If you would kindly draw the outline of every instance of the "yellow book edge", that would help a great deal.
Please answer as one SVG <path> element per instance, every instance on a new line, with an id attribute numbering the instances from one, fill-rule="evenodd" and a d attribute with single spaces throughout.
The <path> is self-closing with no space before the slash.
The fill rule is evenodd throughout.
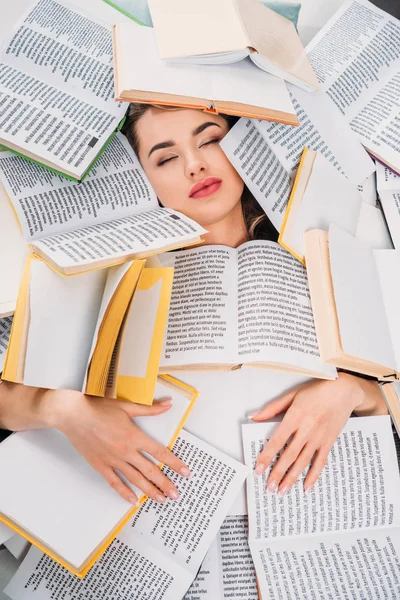
<path id="1" fill-rule="evenodd" d="M 137 291 L 150 289 L 154 285 L 161 280 L 162 284 L 158 306 L 154 325 L 145 377 L 138 377 L 126 375 L 119 375 L 117 366 L 116 385 L 116 394 L 119 399 L 132 401 L 133 397 L 138 404 L 152 405 L 154 393 L 156 384 L 164 338 L 165 330 L 167 324 L 173 280 L 173 268 L 144 268 L 137 287 Z M 123 342 L 124 331 L 122 336 L 121 345 Z"/>
<path id="2" fill-rule="evenodd" d="M 299 255 L 288 245 L 283 240 L 283 239 L 292 207 L 293 203 L 299 191 L 303 196 L 306 189 L 315 159 L 316 153 L 308 148 L 304 147 L 300 163 L 298 168 L 293 186 L 286 209 L 283 221 L 278 238 L 278 243 L 305 266 L 305 257 Z M 310 171 L 306 180 L 302 186 L 303 172 L 306 159 L 311 151 L 314 155 Z"/>
<path id="3" fill-rule="evenodd" d="M 25 539 L 77 577 L 81 579 L 86 575 L 95 563 L 102 555 L 111 543 L 147 499 L 147 496 L 143 496 L 140 501 L 139 505 L 130 509 L 105 541 L 96 550 L 90 557 L 88 561 L 82 569 L 78 570 L 64 560 L 55 553 L 50 550 L 43 544 L 20 527 L 0 514 L 0 521 L 5 524 Z M 178 387 L 186 393 L 186 395 L 192 398 L 168 445 L 168 449 L 172 450 L 181 430 L 197 399 L 199 392 L 190 386 L 168 375 L 162 375 L 159 380 L 174 387 Z M 159 462 L 158 466 L 161 470 L 163 464 Z"/>

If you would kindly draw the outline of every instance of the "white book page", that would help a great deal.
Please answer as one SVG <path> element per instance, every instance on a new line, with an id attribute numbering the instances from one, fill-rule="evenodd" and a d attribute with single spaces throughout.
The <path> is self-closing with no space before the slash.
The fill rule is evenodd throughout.
<path id="1" fill-rule="evenodd" d="M 7 540 L 4 544 L 8 551 L 20 562 L 24 559 L 31 546 L 30 542 L 29 542 L 24 538 L 18 534 L 14 534 L 12 537 Z"/>
<path id="2" fill-rule="evenodd" d="M 396 370 L 400 372 L 400 315 L 399 311 L 400 301 L 400 279 L 397 275 L 400 271 L 400 251 L 392 250 L 374 250 L 373 254 L 377 268 L 386 314 L 389 325 L 392 344 L 396 361 Z"/>
<path id="3" fill-rule="evenodd" d="M 374 249 L 392 249 L 393 245 L 385 217 L 381 208 L 377 206 L 373 206 L 365 202 L 362 202 L 359 217 L 355 234 L 356 239 L 360 240 Z"/>
<path id="4" fill-rule="evenodd" d="M 145 290 L 136 290 L 131 304 L 128 311 L 124 328 L 120 349 L 120 357 L 118 367 L 118 375 L 145 378 L 147 370 L 157 314 L 159 305 L 163 281 L 159 280 L 151 287 Z"/>
<path id="5" fill-rule="evenodd" d="M 247 491 L 250 541 L 265 541 L 277 538 L 291 538 L 309 536 L 363 529 L 400 526 L 400 477 L 392 431 L 390 416 L 374 417 L 353 418 L 348 421 L 332 447 L 326 465 L 311 492 L 306 496 L 303 487 L 306 471 L 284 496 L 266 491 L 266 480 L 278 457 L 262 476 L 253 474 L 256 461 L 265 443 L 275 431 L 279 423 L 246 424 L 242 426 L 245 462 L 253 471 L 247 482 Z"/>
<path id="6" fill-rule="evenodd" d="M 224 520 L 217 537 L 211 546 L 194 581 L 183 600 L 223 600 L 227 598 L 235 598 L 240 594 L 240 600 L 258 600 L 255 571 L 248 542 L 248 519 L 247 515 L 229 516 Z"/>
<path id="7" fill-rule="evenodd" d="M 129 90 L 186 96 L 208 100 L 207 104 L 213 101 L 229 101 L 295 114 L 284 82 L 262 71 L 248 59 L 233 64 L 217 65 L 201 65 L 179 64 L 160 60 L 153 28 L 142 27 L 134 23 L 129 24 L 119 24 L 116 33 L 118 52 L 117 56 L 118 84 L 117 95 Z M 243 79 L 248 84 L 243 86 Z"/>
<path id="8" fill-rule="evenodd" d="M 86 600 L 114 600 L 128 587 L 129 597 L 146 600 L 175 600 L 184 596 L 227 513 L 247 474 L 246 467 L 223 454 L 183 430 L 174 447 L 174 452 L 192 468 L 193 476 L 188 479 L 182 478 L 167 468 L 162 469 L 178 485 L 181 496 L 180 501 L 161 504 L 148 500 L 131 523 L 127 525 L 84 579 L 80 580 L 33 548 L 7 589 L 7 593 L 13 598 L 21 600 L 22 586 L 26 586 L 23 596 L 24 600 L 35 596 L 38 590 L 43 591 L 42 598 L 72 600 L 79 594 Z M 148 595 L 146 585 L 140 582 L 140 577 L 149 579 L 154 587 Z M 182 582 L 174 590 L 175 595 L 167 594 L 167 588 L 178 584 L 172 584 L 176 578 Z M 38 578 L 35 586 L 29 585 L 31 575 L 34 570 Z M 52 596 L 46 596 L 46 588 L 52 588 L 55 580 L 58 586 L 51 591 Z M 121 561 L 127 565 L 126 570 L 121 572 Z M 144 561 L 141 555 L 151 562 Z"/>
<path id="9" fill-rule="evenodd" d="M 293 175 L 298 166 L 304 146 L 319 152 L 341 172 L 345 174 L 353 184 L 360 185 L 375 169 L 373 162 L 361 145 L 356 136 L 349 128 L 346 120 L 331 100 L 321 91 L 309 93 L 289 84 L 288 87 L 300 124 L 299 128 L 286 125 L 264 121 L 254 121 L 270 147 L 276 154 L 279 160 L 286 170 Z"/>
<path id="10" fill-rule="evenodd" d="M 400 249 L 400 176 L 395 174 L 394 172 L 378 163 L 377 164 L 377 185 L 380 199 L 390 233 L 395 247 Z"/>
<path id="11" fill-rule="evenodd" d="M 151 211 L 98 224 L 92 226 L 42 238 L 34 243 L 33 247 L 42 255 L 52 261 L 61 268 L 73 268 L 78 266 L 84 269 L 88 268 L 103 260 L 115 262 L 158 252 L 169 247 L 178 247 L 198 238 L 206 231 L 193 220 L 171 209 L 159 208 Z"/>
<path id="12" fill-rule="evenodd" d="M 132 507 L 113 490 L 102 476 L 93 469 L 62 434 L 54 429 L 21 432 L 10 437 L 0 446 L 0 471 L 6 489 L 0 500 L 0 511 L 17 522 L 65 559 L 78 566 L 86 559 Z M 163 445 L 168 445 L 188 408 L 189 398 L 158 380 L 155 392 L 156 399 L 169 395 L 172 399 L 172 407 L 163 415 L 135 418 L 134 422 L 148 435 Z M 27 504 L 24 491 L 30 488 L 30 500 Z M 141 498 L 143 494 L 136 487 L 129 485 Z"/>
<path id="13" fill-rule="evenodd" d="M 5 317 L 0 319 L 0 373 L 2 372 L 6 355 L 7 350 L 10 336 L 13 317 Z"/>
<path id="14" fill-rule="evenodd" d="M 332 378 L 336 376 L 336 369 L 329 365 L 323 364 L 320 357 L 316 334 L 306 271 L 301 263 L 277 243 L 269 241 L 252 241 L 242 245 L 238 249 L 238 342 L 239 362 L 248 363 L 267 363 L 273 365 L 283 365 Z"/>
<path id="15" fill-rule="evenodd" d="M 297 217 L 289 233 L 288 239 L 290 246 L 299 256 L 304 256 L 303 232 L 313 229 L 321 229 L 327 231 L 332 222 L 351 234 L 355 234 L 362 204 L 362 197 L 356 186 L 340 174 L 322 154 L 317 153 L 309 180 L 298 210 Z"/>
<path id="16" fill-rule="evenodd" d="M 258 542 L 251 544 L 252 555 L 255 565 L 262 598 L 270 600 L 295 600 L 313 598 L 320 600 L 327 600 L 345 598 L 361 600 L 368 598 L 375 600 L 397 599 L 400 594 L 399 566 L 400 562 L 400 527 L 387 530 L 351 532 L 302 539 L 278 540 L 267 543 Z"/>
<path id="17" fill-rule="evenodd" d="M 282 165 L 274 152 L 265 141 L 252 119 L 241 118 L 231 129 L 220 143 L 222 150 L 245 182 L 247 186 L 277 230 L 280 231 L 291 188 L 291 182 L 288 172 Z"/>
<path id="18" fill-rule="evenodd" d="M 0 288 L 0 316 L 14 312 L 25 261 L 29 251 L 27 244 L 24 241 L 15 215 L 2 185 L 0 185 L 0 238 L 1 242 L 0 249 L 0 274 L 1 279 Z M 0 159 L 5 154 L 0 151 Z"/>
<path id="19" fill-rule="evenodd" d="M 207 246 L 195 249 L 160 255 L 160 260 L 163 266 L 174 266 L 174 276 L 168 321 L 160 365 L 163 367 L 196 364 L 235 364 L 237 357 L 237 329 L 236 325 L 237 305 L 237 267 L 236 250 L 225 246 Z"/>
<path id="20" fill-rule="evenodd" d="M 40 260 L 33 260 L 31 266 L 29 292 L 30 310 L 30 320 L 25 362 L 24 379 L 25 385 L 49 388 L 81 390 L 84 380 L 107 275 L 107 270 L 98 270 L 68 278 L 57 273 Z"/>
<path id="21" fill-rule="evenodd" d="M 86 600 L 114 600 L 119 597 L 141 600 L 175 600 L 182 598 L 192 579 L 190 573 L 171 560 L 161 554 L 134 534 L 134 530 L 128 526 L 109 547 L 83 580 L 79 579 L 34 547 L 32 547 L 20 568 L 7 586 L 5 592 L 12 600 L 35 599 L 39 593 L 42 600 L 75 600 L 79 595 Z"/>
<path id="22" fill-rule="evenodd" d="M 48 236 L 105 222 L 115 219 L 159 208 L 156 196 L 138 160 L 125 136 L 118 133 L 95 164 L 84 182 L 77 184 L 40 166 L 10 152 L 0 153 L 0 178 L 13 205 L 21 226 L 26 241 L 37 240 L 44 236 Z"/>
<path id="23" fill-rule="evenodd" d="M 329 232 L 329 241 L 330 263 L 336 307 L 343 350 L 346 354 L 369 361 L 396 370 L 396 361 L 391 340 L 390 325 L 385 310 L 384 302 L 376 264 L 373 257 L 373 250 L 367 245 L 357 240 L 336 226 L 331 226 Z"/>
<path id="24" fill-rule="evenodd" d="M 0 545 L 11 538 L 14 534 L 13 530 L 6 526 L 4 523 L 0 522 Z"/>
<path id="25" fill-rule="evenodd" d="M 0 89 L 4 96 L 2 126 L 0 130 L 0 136 L 4 143 L 32 153 L 77 177 L 81 177 L 99 152 L 124 115 L 125 107 L 114 102 L 113 91 L 111 27 L 89 17 L 67 4 L 50 0 L 40 0 L 17 24 L 12 35 L 4 45 L 0 58 Z"/>
<path id="26" fill-rule="evenodd" d="M 363 201 L 375 207 L 377 204 L 377 192 L 376 173 L 372 173 L 363 183 L 358 186 L 358 189 L 362 196 Z M 379 163 L 375 163 L 376 168 Z"/>

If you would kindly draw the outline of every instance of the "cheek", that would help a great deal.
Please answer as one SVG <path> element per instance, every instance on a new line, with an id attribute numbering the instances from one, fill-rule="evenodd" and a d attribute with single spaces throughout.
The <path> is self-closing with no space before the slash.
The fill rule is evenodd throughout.
<path id="1" fill-rule="evenodd" d="M 183 196 L 184 186 L 183 182 L 179 183 L 179 174 L 176 168 L 169 164 L 166 168 L 155 168 L 147 171 L 146 174 L 159 200 L 164 207 L 177 210 L 181 210 L 184 200 Z"/>

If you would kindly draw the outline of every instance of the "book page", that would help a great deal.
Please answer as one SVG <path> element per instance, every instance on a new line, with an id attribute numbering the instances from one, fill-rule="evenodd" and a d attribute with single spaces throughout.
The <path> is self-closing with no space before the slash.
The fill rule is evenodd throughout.
<path id="1" fill-rule="evenodd" d="M 377 185 L 379 196 L 386 219 L 387 224 L 395 247 L 400 249 L 400 175 L 397 175 L 387 167 L 386 167 L 378 163 L 376 164 L 377 172 Z"/>
<path id="2" fill-rule="evenodd" d="M 386 530 L 351 532 L 302 539 L 276 540 L 266 543 L 257 542 L 251 545 L 252 554 L 256 569 L 261 595 L 269 600 L 295 600 L 313 598 L 320 600 L 345 599 L 396 600 L 400 594 L 400 527 Z"/>
<path id="3" fill-rule="evenodd" d="M 159 208 L 151 211 L 98 224 L 92 226 L 42 238 L 33 244 L 35 251 L 63 269 L 73 268 L 79 266 L 87 268 L 101 261 L 113 261 L 117 262 L 158 252 L 169 247 L 176 248 L 198 237 L 206 231 L 192 220 L 180 213 L 167 208 Z"/>
<path id="4" fill-rule="evenodd" d="M 321 83 L 322 87 L 346 117 L 353 131 L 358 134 L 363 144 L 379 156 L 400 169 L 398 154 L 400 135 L 398 98 L 400 90 L 400 21 L 365 0 L 354 0 L 344 5 L 312 41 L 307 48 L 309 58 Z"/>
<path id="5" fill-rule="evenodd" d="M 393 249 L 393 244 L 392 240 L 385 217 L 381 208 L 377 206 L 373 206 L 365 202 L 361 202 L 361 208 L 355 234 L 356 239 L 360 240 L 367 244 L 374 249 Z"/>
<path id="6" fill-rule="evenodd" d="M 0 374 L 3 368 L 9 340 L 11 331 L 12 321 L 12 317 L 5 317 L 0 319 Z"/>
<path id="7" fill-rule="evenodd" d="M 4 544 L 8 551 L 20 562 L 24 559 L 31 546 L 30 542 L 29 542 L 24 538 L 18 534 L 14 534 L 11 538 L 7 540 Z"/>
<path id="8" fill-rule="evenodd" d="M 193 580 L 208 549 L 211 544 L 246 476 L 247 470 L 244 466 L 223 454 L 183 430 L 172 450 L 193 469 L 193 477 L 185 479 L 164 467 L 164 472 L 177 483 L 181 497 L 180 501 L 161 504 L 148 500 L 133 520 L 126 526 L 83 580 L 79 580 L 59 565 L 35 549 L 30 551 L 22 566 L 7 588 L 7 593 L 16 600 L 35 598 L 38 592 L 44 600 L 75 600 L 79 595 L 87 600 L 112 600 L 126 592 L 128 598 L 143 598 L 146 589 L 146 600 L 175 600 L 182 597 Z"/>
<path id="9" fill-rule="evenodd" d="M 174 276 L 169 315 L 160 366 L 165 369 L 173 365 L 208 364 L 232 364 L 236 362 L 237 354 L 236 312 L 237 282 L 236 250 L 225 246 L 207 246 L 195 249 L 161 255 L 160 259 L 163 266 L 174 266 Z"/>
<path id="10" fill-rule="evenodd" d="M 255 571 L 248 542 L 248 515 L 228 516 L 222 524 L 217 537 L 211 546 L 194 581 L 183 600 L 222 600 L 230 598 L 240 598 L 240 600 L 258 600 Z"/>
<path id="11" fill-rule="evenodd" d="M 13 205 L 21 225 L 24 237 L 28 242 L 56 234 L 93 225 L 158 208 L 156 196 L 139 162 L 124 135 L 118 133 L 92 168 L 87 178 L 78 185 L 65 178 L 10 152 L 0 153 L 0 178 Z"/>
<path id="12" fill-rule="evenodd" d="M 324 365 L 320 358 L 305 267 L 288 252 L 275 242 L 263 241 L 251 241 L 238 248 L 238 349 L 240 362 L 249 363 L 266 363 L 290 366 L 302 371 L 315 372 L 334 378 L 336 371 L 329 365 Z"/>
<path id="13" fill-rule="evenodd" d="M 335 301 L 343 350 L 348 355 L 359 358 L 396 370 L 396 362 L 390 332 L 391 325 L 386 314 L 377 268 L 373 255 L 373 250 L 366 244 L 354 238 L 336 226 L 331 226 L 329 232 L 329 245 L 330 263 Z"/>
<path id="14" fill-rule="evenodd" d="M 14 534 L 13 530 L 6 526 L 4 523 L 0 522 L 0 545 L 11 538 Z"/>
<path id="15" fill-rule="evenodd" d="M 279 457 L 275 458 L 272 464 L 262 476 L 255 475 L 254 468 L 260 452 L 277 427 L 277 423 L 246 424 L 242 426 L 245 463 L 253 469 L 252 476 L 247 479 L 247 493 L 249 516 L 249 531 L 250 541 L 256 540 L 265 541 L 277 538 L 299 538 L 337 532 L 382 528 L 400 527 L 400 484 L 399 469 L 389 416 L 352 418 L 348 421 L 332 447 L 326 465 L 309 495 L 304 493 L 304 481 L 308 467 L 291 489 L 283 496 L 266 491 L 266 481 L 271 470 Z"/>
<path id="16" fill-rule="evenodd" d="M 0 512 L 19 523 L 37 539 L 41 540 L 66 560 L 78 566 L 106 539 L 121 520 L 133 507 L 113 490 L 102 476 L 94 470 L 63 435 L 54 429 L 23 431 L 10 437 L 0 445 L 0 466 L 4 488 L 0 502 Z M 155 395 L 159 399 L 167 395 L 172 397 L 172 407 L 162 415 L 135 418 L 134 422 L 150 437 L 165 446 L 169 444 L 176 434 L 189 407 L 190 398 L 158 380 Z M 144 495 L 137 487 L 129 485 L 141 499 Z M 29 504 L 23 491 L 30 488 Z"/>
<path id="17" fill-rule="evenodd" d="M 345 119 L 329 97 L 320 91 L 309 93 L 289 84 L 291 98 L 300 123 L 299 127 L 261 121 L 254 121 L 257 127 L 270 147 L 276 154 L 283 167 L 293 176 L 298 167 L 304 146 L 319 152 L 354 184 L 359 186 L 375 169 L 374 164 L 357 139 L 356 135 L 350 130 Z"/>
<path id="18" fill-rule="evenodd" d="M 30 320 L 25 361 L 24 380 L 25 385 L 47 388 L 81 390 L 85 375 L 107 276 L 107 269 L 98 270 L 68 278 L 57 273 L 40 260 L 33 260 L 31 266 L 29 290 L 30 312 Z"/>
<path id="19" fill-rule="evenodd" d="M 380 285 L 387 318 L 390 328 L 391 339 L 396 362 L 396 370 L 400 372 L 400 315 L 399 311 L 400 301 L 400 280 L 395 274 L 400 273 L 400 251 L 392 250 L 374 250 L 373 255 L 377 268 Z"/>
<path id="20" fill-rule="evenodd" d="M 288 173 L 282 165 L 277 157 L 263 138 L 252 119 L 241 118 L 232 128 L 220 143 L 222 149 L 268 217 L 279 232 L 282 224 L 285 210 L 289 197 L 291 185 L 291 181 Z"/>
<path id="21" fill-rule="evenodd" d="M 113 83 L 111 28 L 62 2 L 51 0 L 40 0 L 22 19 L 5 45 L 0 56 L 0 88 L 3 98 L 3 117 L 0 136 L 4 143 L 31 152 L 71 174 L 82 175 L 99 152 L 123 116 L 126 108 L 114 102 Z"/>

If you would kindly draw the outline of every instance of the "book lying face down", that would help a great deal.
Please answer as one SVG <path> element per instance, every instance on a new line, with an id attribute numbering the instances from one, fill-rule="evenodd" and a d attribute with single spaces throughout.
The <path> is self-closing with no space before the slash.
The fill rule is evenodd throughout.
<path id="1" fill-rule="evenodd" d="M 314 73 L 293 23 L 255 0 L 219 0 L 217 4 L 212 0 L 204 0 L 199 4 L 188 3 L 184 0 L 170 0 L 167 4 L 161 0 L 148 0 L 161 58 L 185 64 L 189 63 L 209 65 L 221 64 L 225 65 L 239 61 L 249 57 L 254 64 L 268 73 L 275 75 L 308 91 L 315 91 L 318 87 L 318 80 Z"/>
<path id="2" fill-rule="evenodd" d="M 89 465 L 63 434 L 53 429 L 20 432 L 8 437 L 0 446 L 0 471 L 5 491 L 0 500 L 0 520 L 6 523 L 13 529 L 78 576 L 83 576 L 100 556 L 137 509 L 119 496 L 109 485 L 106 480 Z M 197 396 L 196 390 L 170 377 L 159 377 L 155 393 L 156 398 L 172 396 L 172 407 L 164 414 L 153 417 L 139 417 L 132 420 L 147 434 L 164 446 L 173 446 Z M 143 503 L 145 497 L 140 490 L 128 483 Z"/>
<path id="3" fill-rule="evenodd" d="M 9 152 L 0 153 L 0 178 L 20 223 L 24 238 L 33 252 L 63 274 L 68 275 L 120 263 L 127 260 L 149 256 L 158 252 L 198 243 L 205 230 L 192 220 L 173 210 L 160 208 L 155 194 L 137 158 L 124 135 L 118 134 L 95 165 L 87 180 L 79 185 L 66 179 Z M 10 225 L 16 230 L 13 213 L 7 214 Z M 19 232 L 15 231 L 13 241 L 17 236 L 20 244 Z"/>
<path id="4" fill-rule="evenodd" d="M 119 398 L 146 404 L 152 404 L 172 286 L 172 268 L 144 268 L 144 261 L 129 262 L 114 268 L 97 270 L 67 278 L 60 275 L 38 259 L 30 257 L 27 262 L 13 323 L 3 376 L 7 380 L 45 388 L 77 390 L 100 396 L 117 394 Z"/>
<path id="5" fill-rule="evenodd" d="M 336 370 L 330 365 L 323 364 L 319 352 L 305 268 L 291 255 L 276 242 L 261 240 L 246 242 L 236 249 L 223 246 L 206 246 L 195 249 L 161 255 L 160 260 L 163 266 L 174 266 L 174 279 L 167 328 L 160 365 L 160 372 L 172 372 L 186 370 L 229 370 L 245 365 L 255 367 L 291 371 L 328 379 L 336 378 Z"/>

